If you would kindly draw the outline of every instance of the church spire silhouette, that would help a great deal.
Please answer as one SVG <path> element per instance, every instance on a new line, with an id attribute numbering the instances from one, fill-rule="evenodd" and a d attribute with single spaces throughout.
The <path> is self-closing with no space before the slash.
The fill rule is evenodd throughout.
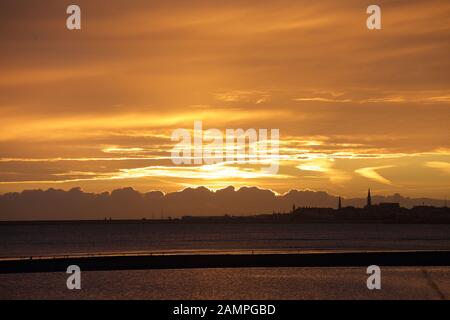
<path id="1" fill-rule="evenodd" d="M 368 191 L 367 202 L 367 207 L 371 207 L 372 205 L 371 191 L 369 187 Z"/>

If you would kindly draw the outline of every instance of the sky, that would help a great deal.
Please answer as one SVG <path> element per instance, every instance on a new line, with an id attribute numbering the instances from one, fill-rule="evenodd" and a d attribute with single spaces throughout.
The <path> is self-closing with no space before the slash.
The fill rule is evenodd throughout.
<path id="1" fill-rule="evenodd" d="M 215 190 L 229 186 L 259 186 L 281 194 L 293 189 L 323 190 L 336 195 L 363 196 L 369 187 L 376 193 L 445 198 L 450 192 L 450 1 L 377 1 L 382 13 L 382 30 L 367 30 L 367 1 L 238 0 L 220 1 L 126 1 L 122 0 L 34 1 L 2 0 L 0 7 L 0 193 L 33 189 L 81 187 L 85 191 L 99 192 L 129 186 L 141 191 L 159 190 L 170 192 L 202 185 Z M 194 121 L 202 121 L 204 129 L 280 129 L 279 156 L 271 158 L 280 165 L 277 174 L 262 174 L 258 165 L 223 161 L 212 165 L 175 165 L 171 160 L 172 134 L 178 127 L 193 131 Z M 66 30 L 67 6 L 75 3 L 81 7 L 82 30 Z"/>

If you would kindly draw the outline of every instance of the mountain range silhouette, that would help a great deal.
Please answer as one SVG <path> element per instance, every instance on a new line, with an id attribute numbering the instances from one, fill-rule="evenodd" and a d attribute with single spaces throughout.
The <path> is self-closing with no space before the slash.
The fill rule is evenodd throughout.
<path id="1" fill-rule="evenodd" d="M 338 196 L 332 195 L 322 191 L 292 190 L 285 194 L 278 195 L 270 190 L 262 189 L 255 187 L 243 187 L 239 189 L 230 186 L 213 192 L 205 187 L 189 188 L 179 191 L 166 194 L 160 191 L 142 193 L 130 188 L 117 189 L 111 192 L 95 193 L 84 192 L 79 188 L 74 188 L 68 191 L 55 189 L 41 190 L 28 190 L 18 193 L 7 193 L 0 196 L 0 220 L 6 221 L 13 220 L 92 220 L 109 218 L 116 219 L 165 219 L 170 217 L 193 216 L 248 215 L 290 212 L 293 206 L 300 207 L 313 207 L 336 208 L 338 204 Z M 381 196 L 373 195 L 372 200 L 374 204 L 382 202 L 395 202 L 406 208 L 424 204 L 438 207 L 446 204 L 445 200 L 441 200 L 425 198 L 412 198 L 404 197 L 399 194 L 395 194 L 391 196 Z M 366 203 L 366 197 L 342 199 L 343 206 L 363 207 Z"/>

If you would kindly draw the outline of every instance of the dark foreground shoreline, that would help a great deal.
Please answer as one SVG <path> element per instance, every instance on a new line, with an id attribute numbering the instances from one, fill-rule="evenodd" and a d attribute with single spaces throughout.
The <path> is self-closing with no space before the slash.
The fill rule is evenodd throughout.
<path id="1" fill-rule="evenodd" d="M 301 220 L 271 219 L 257 219 L 254 217 L 219 217 L 210 218 L 205 217 L 182 219 L 178 218 L 172 219 L 125 219 L 103 220 L 0 220 L 0 226 L 56 225 L 141 225 L 145 224 L 152 225 L 183 225 L 202 224 L 206 225 L 215 224 L 307 224 L 328 224 L 332 225 L 347 224 L 372 224 L 395 225 L 421 225 L 425 224 L 432 225 L 450 225 L 450 220 L 429 221 L 425 219 L 421 220 L 402 221 L 396 220 L 364 219 L 332 220 L 309 219 Z"/>
<path id="2" fill-rule="evenodd" d="M 186 269 L 219 268 L 303 267 L 366 267 L 371 265 L 386 266 L 450 266 L 450 251 L 390 251 L 386 252 L 356 252 L 277 254 L 234 254 L 156 255 L 152 254 L 68 257 L 50 257 L 22 259 L 6 259 L 0 260 L 0 274 L 23 273 L 59 272 L 66 272 L 69 265 L 77 265 L 84 271 L 140 270 L 155 269 Z"/>

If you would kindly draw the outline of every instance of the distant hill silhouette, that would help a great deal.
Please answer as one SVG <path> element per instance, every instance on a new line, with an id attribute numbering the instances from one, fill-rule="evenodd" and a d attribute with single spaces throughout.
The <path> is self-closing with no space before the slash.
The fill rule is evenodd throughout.
<path id="1" fill-rule="evenodd" d="M 193 215 L 204 216 L 268 214 L 274 212 L 290 212 L 294 203 L 296 207 L 321 207 L 336 208 L 338 203 L 338 197 L 322 192 L 293 190 L 283 195 L 277 195 L 269 190 L 260 189 L 256 187 L 244 187 L 237 190 L 231 186 L 224 189 L 212 191 L 204 187 L 188 188 L 181 191 L 165 194 L 158 191 L 141 193 L 131 188 L 125 188 L 97 194 L 84 192 L 79 188 L 74 188 L 68 191 L 54 189 L 42 190 L 27 190 L 20 193 L 8 193 L 0 196 L 0 220 L 74 220 L 111 218 L 116 219 L 155 219 Z M 396 194 L 392 196 L 373 196 L 372 200 L 374 204 L 382 202 L 396 202 L 407 208 L 424 203 L 428 205 L 439 206 L 444 206 L 445 200 L 440 200 L 423 198 L 413 199 Z M 353 199 L 343 199 L 343 205 L 348 206 L 363 207 L 366 202 L 366 198 L 355 198 Z"/>

